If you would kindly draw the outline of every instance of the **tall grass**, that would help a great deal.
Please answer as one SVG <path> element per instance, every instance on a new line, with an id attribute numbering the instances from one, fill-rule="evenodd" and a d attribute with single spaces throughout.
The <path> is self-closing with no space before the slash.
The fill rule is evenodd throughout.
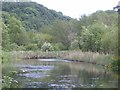
<path id="1" fill-rule="evenodd" d="M 112 62 L 112 56 L 110 55 L 101 54 L 96 52 L 97 53 L 92 52 L 88 52 L 76 51 L 68 51 L 66 55 L 64 56 L 63 57 L 67 59 L 78 60 L 88 62 L 93 62 L 99 64 L 104 64 L 104 65 Z"/>
<path id="2" fill-rule="evenodd" d="M 104 64 L 104 65 L 108 64 L 112 62 L 112 56 L 107 54 L 108 55 L 92 52 L 83 52 L 79 50 L 77 51 L 53 51 L 49 52 L 35 51 L 36 52 L 32 51 L 15 51 L 9 52 L 9 58 L 19 59 L 28 58 L 28 59 L 31 58 L 36 58 L 34 57 L 41 58 L 43 57 L 48 58 L 53 58 L 51 57 L 56 58 L 64 59 L 73 60 L 78 60 L 86 62 L 93 62 L 99 64 Z"/>

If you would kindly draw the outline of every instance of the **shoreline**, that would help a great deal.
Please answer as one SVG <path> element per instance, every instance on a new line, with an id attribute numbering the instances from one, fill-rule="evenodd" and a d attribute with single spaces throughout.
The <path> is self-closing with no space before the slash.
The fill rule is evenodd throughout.
<path id="1" fill-rule="evenodd" d="M 106 66 L 105 64 L 99 64 L 95 62 L 91 62 L 89 61 L 87 62 L 83 60 L 79 60 L 67 59 L 63 59 L 61 57 L 60 59 L 68 61 L 73 62 L 79 62 L 80 64 L 80 62 L 84 63 L 88 63 L 97 65 Z M 59 58 L 55 57 L 32 57 L 30 58 L 22 58 L 25 59 L 29 59 L 27 60 L 32 59 L 59 59 Z"/>
<path id="2" fill-rule="evenodd" d="M 5 60 L 7 55 L 7 62 L 10 62 L 8 61 L 13 60 L 13 58 L 17 60 L 18 58 L 18 60 L 21 59 L 19 60 L 24 59 L 60 59 L 67 60 L 73 62 L 83 62 L 93 64 L 104 66 L 105 66 L 112 62 L 113 60 L 112 61 L 112 56 L 107 54 L 108 55 L 92 52 L 83 52 L 79 50 L 75 50 L 77 51 L 53 51 L 49 52 L 35 51 L 17 51 L 7 52 L 3 52 L 5 56 L 5 59 L 4 57 L 3 60 L 4 62 L 4 58 Z"/>

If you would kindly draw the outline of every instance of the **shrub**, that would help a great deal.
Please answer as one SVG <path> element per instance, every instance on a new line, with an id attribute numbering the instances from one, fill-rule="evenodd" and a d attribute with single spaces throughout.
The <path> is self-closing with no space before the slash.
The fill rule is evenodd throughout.
<path id="1" fill-rule="evenodd" d="M 44 51 L 53 51 L 54 50 L 52 45 L 50 43 L 46 43 L 46 42 L 42 45 L 41 50 Z"/>
<path id="2" fill-rule="evenodd" d="M 120 60 L 114 60 L 111 64 L 111 68 L 114 72 L 118 72 L 120 68 L 118 67 L 120 64 Z M 119 71 L 119 73 L 120 73 L 120 72 Z"/>
<path id="3" fill-rule="evenodd" d="M 56 43 L 54 46 L 54 50 L 59 51 L 60 50 L 64 50 L 65 48 L 65 46 L 61 43 Z"/>
<path id="4" fill-rule="evenodd" d="M 28 50 L 37 50 L 38 48 L 37 44 L 28 44 L 26 47 L 25 45 L 25 49 Z"/>
<path id="5" fill-rule="evenodd" d="M 18 46 L 17 50 L 23 50 L 24 52 L 25 48 L 24 46 L 23 46 Z"/>
<path id="6" fill-rule="evenodd" d="M 10 43 L 10 48 L 9 49 L 10 51 L 14 51 L 15 49 L 15 52 L 18 48 L 18 45 L 16 43 L 12 43 L 11 45 Z"/>

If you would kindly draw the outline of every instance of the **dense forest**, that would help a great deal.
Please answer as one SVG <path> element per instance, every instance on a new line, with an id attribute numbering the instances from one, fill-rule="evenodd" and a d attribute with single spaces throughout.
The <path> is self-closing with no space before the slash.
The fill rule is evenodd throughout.
<path id="1" fill-rule="evenodd" d="M 112 10 L 102 11 L 98 11 L 90 15 L 86 16 L 87 15 L 83 15 L 78 19 L 80 20 L 73 19 L 67 16 L 63 16 L 62 12 L 57 12 L 53 10 L 51 10 L 41 5 L 34 2 L 28 2 L 24 3 L 20 2 L 3 2 L 2 5 L 2 25 L 3 29 L 2 34 L 2 46 L 4 51 L 19 50 L 26 50 L 24 51 L 31 50 L 41 50 L 46 51 L 46 50 L 50 51 L 67 50 L 77 50 L 79 49 L 83 51 L 89 51 L 103 53 L 108 53 L 113 54 L 117 53 L 118 47 L 118 37 L 117 32 L 118 30 L 117 25 L 118 25 L 117 21 L 118 17 L 117 12 Z"/>

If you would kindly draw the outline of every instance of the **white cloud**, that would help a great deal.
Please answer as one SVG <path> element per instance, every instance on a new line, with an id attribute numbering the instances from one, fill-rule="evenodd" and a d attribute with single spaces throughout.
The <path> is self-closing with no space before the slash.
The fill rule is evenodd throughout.
<path id="1" fill-rule="evenodd" d="M 66 15 L 70 16 L 74 18 L 79 18 L 81 15 L 86 14 L 87 14 L 87 15 L 92 13 L 98 10 L 112 10 L 114 6 L 115 6 L 117 5 L 119 0 L 32 0 L 35 1 L 49 8 L 49 9 L 53 9 L 54 10 L 63 12 L 64 15 Z"/>

